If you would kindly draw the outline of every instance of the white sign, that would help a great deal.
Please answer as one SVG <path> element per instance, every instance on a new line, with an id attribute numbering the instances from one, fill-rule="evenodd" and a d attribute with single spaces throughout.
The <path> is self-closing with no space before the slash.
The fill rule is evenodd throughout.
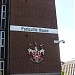
<path id="1" fill-rule="evenodd" d="M 20 26 L 10 25 L 10 31 L 18 31 L 31 32 L 43 33 L 47 33 L 58 34 L 58 30 L 56 29 L 46 28 L 34 27 L 22 26 Z"/>

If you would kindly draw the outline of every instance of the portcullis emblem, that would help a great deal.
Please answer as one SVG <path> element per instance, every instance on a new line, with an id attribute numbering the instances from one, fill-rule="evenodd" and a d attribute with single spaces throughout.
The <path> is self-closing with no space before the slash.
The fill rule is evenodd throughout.
<path id="1" fill-rule="evenodd" d="M 36 43 L 33 44 L 35 45 L 29 44 L 28 53 L 30 58 L 34 63 L 38 63 L 42 61 L 43 59 L 45 49 L 44 51 L 43 46 L 43 44 L 38 47 Z"/>

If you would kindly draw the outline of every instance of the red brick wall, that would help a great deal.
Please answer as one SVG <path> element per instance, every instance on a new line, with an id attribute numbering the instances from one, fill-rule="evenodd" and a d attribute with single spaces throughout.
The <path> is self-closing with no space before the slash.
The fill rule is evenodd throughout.
<path id="1" fill-rule="evenodd" d="M 57 28 L 56 18 L 55 3 L 54 1 L 56 0 L 27 0 L 27 2 L 24 1 L 26 0 L 11 0 L 11 17 L 10 15 L 11 19 L 11 23 L 10 21 L 11 24 L 22 25 L 35 26 L 36 28 L 36 26 L 52 28 Z"/>
<path id="2" fill-rule="evenodd" d="M 60 64 L 59 59 L 60 61 L 59 56 L 60 58 L 59 53 L 59 49 L 58 44 L 54 44 L 54 39 L 58 38 L 57 37 L 57 35 L 54 35 L 50 34 L 52 35 L 47 34 L 35 33 L 18 32 L 11 32 L 10 35 L 10 72 L 13 73 L 33 73 L 37 72 L 35 73 L 42 72 L 59 72 L 60 70 Z M 45 55 L 43 57 L 45 58 L 38 64 L 36 64 L 29 59 L 28 52 L 27 50 L 29 46 L 28 47 L 29 43 L 33 44 L 33 42 L 36 42 L 38 45 L 43 44 L 44 44 L 43 47 L 43 48 L 45 51 Z"/>
<path id="3" fill-rule="evenodd" d="M 54 44 L 54 39 L 58 39 L 58 35 L 56 34 L 50 34 L 36 33 L 20 32 L 10 31 L 10 73 L 37 73 L 41 72 L 45 73 L 56 72 L 60 72 L 60 59 L 59 50 L 59 46 L 58 44 Z M 56 0 L 27 0 L 27 2 L 24 1 L 26 0 L 11 0 L 11 9 L 10 20 L 10 24 L 14 25 L 18 25 L 19 27 L 19 25 L 28 26 L 38 27 L 53 28 L 57 28 L 56 15 L 55 7 L 55 3 L 54 1 Z M 32 45 L 34 41 L 35 42 L 39 45 L 42 44 L 44 44 L 43 47 L 45 49 L 45 53 L 43 61 L 38 64 L 33 63 L 29 58 L 27 50 L 28 48 L 29 43 L 32 43 Z"/>

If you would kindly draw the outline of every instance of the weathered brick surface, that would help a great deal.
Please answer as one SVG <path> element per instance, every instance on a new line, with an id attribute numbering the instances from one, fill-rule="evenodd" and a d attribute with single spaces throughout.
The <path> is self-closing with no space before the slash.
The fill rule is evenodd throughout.
<path id="1" fill-rule="evenodd" d="M 58 44 L 54 44 L 54 39 L 58 39 L 58 35 L 52 34 L 47 34 L 35 33 L 21 32 L 13 31 L 15 32 L 10 31 L 10 73 L 16 74 L 19 73 L 17 74 L 21 73 L 19 74 L 26 73 L 42 73 L 46 72 L 44 73 L 56 72 L 60 72 L 60 61 L 59 48 Z M 15 25 L 31 26 L 38 27 L 53 28 L 57 28 L 56 15 L 55 7 L 55 3 L 54 1 L 56 0 L 27 0 L 27 2 L 24 1 L 26 0 L 11 0 L 11 7 L 9 8 L 11 8 L 10 12 L 11 10 L 10 19 L 10 24 Z M 29 58 L 27 50 L 28 48 L 28 44 L 30 43 L 34 44 L 32 43 L 35 42 L 39 45 L 42 44 L 44 44 L 43 47 L 45 49 L 45 53 L 43 61 L 38 64 L 33 63 Z"/>
<path id="2" fill-rule="evenodd" d="M 27 0 L 27 2 L 24 1 L 26 0 L 11 0 L 11 17 L 10 15 L 11 19 L 11 24 L 22 25 L 31 26 L 44 27 L 57 28 L 56 21 L 56 15 L 55 6 L 55 2 L 54 1 L 56 0 Z"/>
<path id="3" fill-rule="evenodd" d="M 60 58 L 59 53 L 58 44 L 54 44 L 53 42 L 55 37 L 56 38 L 57 38 L 57 35 L 46 34 L 34 33 L 19 32 L 11 32 L 10 35 L 10 41 L 11 39 L 10 46 L 10 72 L 13 73 L 32 73 L 47 72 L 59 72 L 60 70 L 60 66 L 59 59 L 60 61 L 59 56 Z M 35 42 L 39 45 L 42 44 L 44 44 L 43 47 L 45 49 L 45 53 L 43 61 L 38 64 L 33 63 L 29 58 L 27 50 L 28 48 L 29 43 L 32 43 L 32 45 L 34 41 Z M 28 38 L 27 36 L 28 34 Z M 53 35 L 54 37 L 52 37 Z"/>

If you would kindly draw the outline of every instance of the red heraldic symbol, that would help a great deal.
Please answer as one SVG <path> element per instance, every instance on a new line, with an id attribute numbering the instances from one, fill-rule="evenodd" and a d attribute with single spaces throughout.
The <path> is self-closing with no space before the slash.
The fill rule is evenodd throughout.
<path id="1" fill-rule="evenodd" d="M 42 48 L 43 44 L 39 46 L 39 51 L 37 45 L 38 44 L 34 43 L 34 49 L 31 48 L 32 44 L 29 44 L 28 53 L 30 57 L 30 58 L 33 62 L 38 63 L 42 61 L 43 60 L 44 52 L 45 50 Z"/>

